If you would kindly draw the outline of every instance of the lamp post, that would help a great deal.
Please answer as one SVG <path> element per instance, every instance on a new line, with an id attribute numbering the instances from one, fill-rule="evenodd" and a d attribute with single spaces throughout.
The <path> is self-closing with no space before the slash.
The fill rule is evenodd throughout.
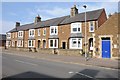
<path id="1" fill-rule="evenodd" d="M 87 62 L 87 54 L 86 49 L 87 45 L 86 38 L 86 10 L 87 6 L 85 5 L 82 6 L 85 8 L 85 59 Z"/>

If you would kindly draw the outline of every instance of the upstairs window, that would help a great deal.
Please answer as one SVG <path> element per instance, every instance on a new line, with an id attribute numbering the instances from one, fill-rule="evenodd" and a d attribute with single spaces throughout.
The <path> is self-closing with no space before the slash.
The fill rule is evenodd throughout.
<path id="1" fill-rule="evenodd" d="M 23 37 L 23 31 L 18 31 L 18 37 Z"/>
<path id="2" fill-rule="evenodd" d="M 7 39 L 10 39 L 11 37 L 11 33 L 7 33 L 6 37 L 7 35 Z"/>
<path id="3" fill-rule="evenodd" d="M 38 36 L 40 36 L 40 29 L 38 29 Z"/>
<path id="4" fill-rule="evenodd" d="M 81 33 L 82 32 L 81 29 L 81 23 L 71 23 L 71 33 Z"/>
<path id="5" fill-rule="evenodd" d="M 44 28 L 43 30 L 43 34 L 45 37 L 46 33 L 46 28 Z"/>
<path id="6" fill-rule="evenodd" d="M 89 26 L 89 32 L 94 32 L 94 22 L 92 21 L 90 21 Z"/>
<path id="7" fill-rule="evenodd" d="M 58 26 L 50 26 L 50 35 L 57 35 L 58 33 Z"/>
<path id="8" fill-rule="evenodd" d="M 29 32 L 29 37 L 34 37 L 35 35 L 35 29 L 30 29 Z"/>

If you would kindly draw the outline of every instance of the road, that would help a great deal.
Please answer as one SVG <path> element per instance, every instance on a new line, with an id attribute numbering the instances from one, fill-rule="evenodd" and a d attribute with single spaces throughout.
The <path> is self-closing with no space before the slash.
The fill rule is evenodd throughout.
<path id="1" fill-rule="evenodd" d="M 52 61 L 40 59 L 38 59 L 26 57 L 16 55 L 12 55 L 4 53 L 2 53 L 2 77 L 5 78 L 118 78 L 118 70 L 102 68 L 93 66 L 79 65 L 65 63 Z"/>

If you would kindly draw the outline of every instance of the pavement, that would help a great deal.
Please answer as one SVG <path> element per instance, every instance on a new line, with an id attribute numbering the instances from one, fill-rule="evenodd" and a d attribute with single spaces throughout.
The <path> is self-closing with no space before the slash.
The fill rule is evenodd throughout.
<path id="1" fill-rule="evenodd" d="M 48 60 L 49 62 L 49 60 L 52 61 L 65 63 L 74 64 L 80 65 L 93 66 L 104 68 L 109 69 L 120 69 L 120 66 L 117 64 L 120 63 L 120 61 L 119 60 L 111 59 L 96 58 L 91 58 L 87 61 L 86 62 L 85 57 L 81 56 L 68 56 L 53 54 L 47 54 L 35 52 L 26 52 L 18 51 L 20 52 L 16 51 L 4 50 L 2 51 L 8 53 L 9 51 L 9 54 L 14 55 L 24 56 L 38 59 Z"/>
<path id="2" fill-rule="evenodd" d="M 17 54 L 27 55 L 24 53 L 19 53 L 16 51 L 17 56 L 16 54 L 15 56 L 15 52 L 2 52 L 2 76 L 3 80 L 6 78 L 9 80 L 20 79 L 20 80 L 25 78 L 34 80 L 33 78 L 41 80 L 43 80 L 47 78 L 55 80 L 63 80 L 61 79 L 65 78 L 65 80 L 73 80 L 75 79 L 80 80 L 84 78 L 86 80 L 88 80 L 85 78 L 90 78 L 92 80 L 99 80 L 99 78 L 104 78 L 106 80 L 118 80 L 118 73 L 119 71 L 115 69 L 110 69 L 93 66 L 90 66 L 78 64 L 69 63 L 69 62 L 67 63 L 55 61 L 50 60 L 52 59 L 47 60 L 49 59 L 36 58 L 36 57 L 33 58 L 29 56 L 21 56 Z M 57 55 L 53 56 L 56 57 L 56 56 Z M 52 55 L 51 59 L 53 57 Z M 41 57 L 43 56 L 42 54 Z M 31 54 L 30 52 L 29 54 Z M 58 79 L 55 79 L 56 78 Z"/>

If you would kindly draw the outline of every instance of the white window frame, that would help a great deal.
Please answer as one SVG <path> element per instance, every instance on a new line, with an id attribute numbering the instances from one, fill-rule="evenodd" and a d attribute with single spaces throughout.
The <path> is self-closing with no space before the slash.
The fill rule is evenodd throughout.
<path id="1" fill-rule="evenodd" d="M 35 47 L 35 40 L 28 40 L 28 47 Z M 31 41 L 31 46 L 29 45 L 29 41 Z M 33 44 L 33 45 L 32 46 L 32 44 Z"/>
<path id="2" fill-rule="evenodd" d="M 75 38 L 70 38 L 70 49 L 82 49 L 82 38 Z M 73 41 L 73 40 L 76 41 L 76 44 L 74 48 L 72 43 L 74 42 Z M 80 39 L 80 47 L 78 47 L 79 44 L 78 43 L 79 39 Z"/>
<path id="3" fill-rule="evenodd" d="M 18 31 L 18 37 L 23 38 L 24 33 L 22 32 L 24 31 Z"/>
<path id="4" fill-rule="evenodd" d="M 50 26 L 50 35 L 58 35 L 58 26 Z M 51 28 L 52 29 L 54 30 L 52 34 L 51 32 Z M 56 28 L 56 32 L 55 34 L 55 30 Z"/>
<path id="5" fill-rule="evenodd" d="M 13 35 L 13 39 L 14 37 L 14 31 L 12 35 Z"/>
<path id="6" fill-rule="evenodd" d="M 10 42 L 12 41 L 6 41 L 6 46 L 9 47 L 10 47 L 11 43 Z"/>
<path id="7" fill-rule="evenodd" d="M 53 48 L 58 48 L 58 39 L 54 39 L 49 39 L 49 48 Z M 50 43 L 51 45 L 50 41 L 53 40 L 53 46 L 51 47 L 51 46 Z M 55 46 L 55 40 L 56 40 L 56 47 Z"/>
<path id="8" fill-rule="evenodd" d="M 71 23 L 71 33 L 82 33 L 82 23 L 78 22 L 74 23 Z M 73 28 L 77 28 L 77 31 L 73 31 Z M 78 28 L 80 28 L 80 31 L 78 31 Z"/>
<path id="9" fill-rule="evenodd" d="M 18 40 L 17 43 L 17 47 L 23 47 L 23 40 Z M 21 46 L 21 44 L 22 44 L 22 45 Z"/>
<path id="10" fill-rule="evenodd" d="M 46 28 L 44 28 L 43 30 L 43 34 L 45 37 L 46 33 Z"/>
<path id="11" fill-rule="evenodd" d="M 89 23 L 89 32 L 94 32 L 95 28 L 95 26 L 94 21 L 91 21 Z M 93 27 L 93 31 L 91 31 L 91 27 Z M 91 26 L 91 22 L 93 23 L 93 26 Z"/>
<path id="12" fill-rule="evenodd" d="M 15 41 L 12 41 L 12 47 L 16 46 L 15 45 Z"/>
<path id="13" fill-rule="evenodd" d="M 10 39 L 11 37 L 11 33 L 7 33 L 7 39 Z"/>
<path id="14" fill-rule="evenodd" d="M 41 30 L 39 29 L 37 29 L 38 33 L 38 36 L 40 36 L 41 32 Z"/>
<path id="15" fill-rule="evenodd" d="M 35 29 L 29 29 L 29 37 L 34 37 L 35 35 Z M 33 32 L 34 32 L 34 33 L 33 34 Z M 31 34 L 30 35 L 30 33 L 31 33 Z"/>

